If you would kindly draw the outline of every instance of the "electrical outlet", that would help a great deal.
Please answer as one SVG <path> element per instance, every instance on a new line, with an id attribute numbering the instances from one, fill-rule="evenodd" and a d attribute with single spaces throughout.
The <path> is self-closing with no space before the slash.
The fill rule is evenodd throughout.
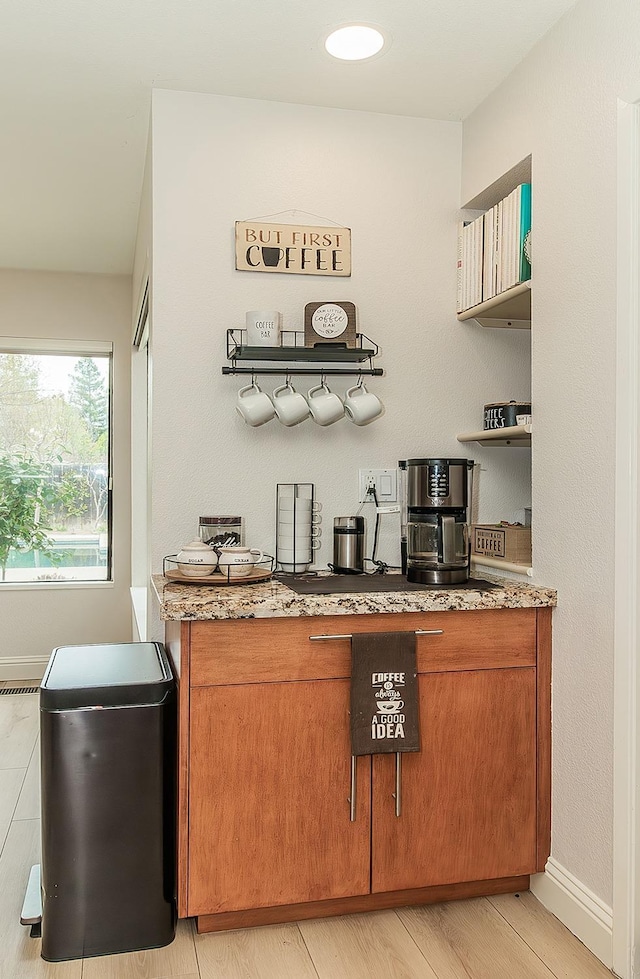
<path id="1" fill-rule="evenodd" d="M 359 469 L 359 501 L 373 501 L 373 496 L 368 493 L 369 487 L 375 487 L 379 504 L 395 502 L 397 498 L 397 469 Z"/>

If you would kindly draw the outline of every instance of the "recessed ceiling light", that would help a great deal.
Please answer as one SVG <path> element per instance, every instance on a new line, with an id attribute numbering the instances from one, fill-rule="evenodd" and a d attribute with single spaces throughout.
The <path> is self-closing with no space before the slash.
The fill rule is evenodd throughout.
<path id="1" fill-rule="evenodd" d="M 367 59 L 378 53 L 383 47 L 385 40 L 381 32 L 372 27 L 361 25 L 348 25 L 332 32 L 325 41 L 325 47 L 329 54 L 339 59 L 351 61 Z"/>

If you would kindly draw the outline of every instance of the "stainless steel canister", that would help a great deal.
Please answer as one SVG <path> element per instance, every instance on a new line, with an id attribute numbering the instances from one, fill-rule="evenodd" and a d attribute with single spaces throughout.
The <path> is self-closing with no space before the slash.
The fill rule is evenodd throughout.
<path id="1" fill-rule="evenodd" d="M 333 569 L 335 573 L 352 574 L 364 573 L 365 522 L 363 516 L 344 516 L 334 518 L 333 557 Z"/>

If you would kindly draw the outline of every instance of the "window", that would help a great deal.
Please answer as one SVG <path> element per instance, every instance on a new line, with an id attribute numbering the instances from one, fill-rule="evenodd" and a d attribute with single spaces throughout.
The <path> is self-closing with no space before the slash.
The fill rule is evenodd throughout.
<path id="1" fill-rule="evenodd" d="M 4 583 L 55 581 L 105 581 L 111 578 L 111 406 L 112 344 L 98 342 L 27 340 L 0 337 L 0 589 Z"/>

